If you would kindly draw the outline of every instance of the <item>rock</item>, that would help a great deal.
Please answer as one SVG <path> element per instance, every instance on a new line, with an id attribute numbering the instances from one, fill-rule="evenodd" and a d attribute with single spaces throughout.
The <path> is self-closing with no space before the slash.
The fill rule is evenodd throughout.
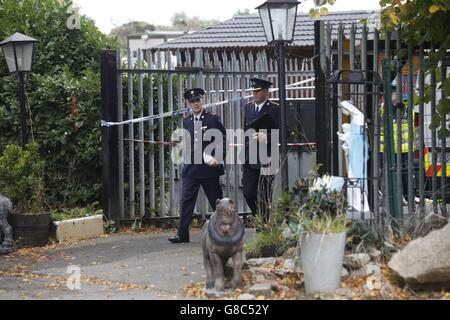
<path id="1" fill-rule="evenodd" d="M 296 258 L 294 259 L 286 259 L 284 263 L 284 266 L 287 271 L 294 273 L 303 273 L 301 258 Z"/>
<path id="2" fill-rule="evenodd" d="M 256 297 L 254 295 L 247 293 L 241 295 L 236 299 L 239 300 L 255 300 Z"/>
<path id="3" fill-rule="evenodd" d="M 271 284 L 266 282 L 267 283 L 259 283 L 252 286 L 248 289 L 248 292 L 251 294 L 266 294 L 271 292 L 272 290 L 272 286 Z"/>
<path id="4" fill-rule="evenodd" d="M 388 265 L 401 282 L 409 284 L 411 288 L 420 289 L 435 289 L 450 288 L 450 224 L 447 224 L 444 228 L 431 232 L 427 236 L 413 240 L 405 248 L 394 254 Z"/>
<path id="5" fill-rule="evenodd" d="M 260 283 L 265 281 L 266 279 L 263 275 L 259 274 L 261 275 L 257 275 L 256 278 L 256 282 Z"/>
<path id="6" fill-rule="evenodd" d="M 220 298 L 224 296 L 224 293 L 219 291 L 217 291 L 214 289 L 209 289 L 203 288 L 205 289 L 202 289 L 205 294 L 210 298 Z"/>
<path id="7" fill-rule="evenodd" d="M 351 273 L 351 277 L 355 278 L 364 277 L 368 276 L 381 275 L 381 269 L 378 265 L 373 263 L 370 263 Z"/>
<path id="8" fill-rule="evenodd" d="M 278 270 L 276 270 L 275 273 L 275 275 L 281 278 L 285 278 L 287 274 L 286 270 L 282 269 Z"/>
<path id="9" fill-rule="evenodd" d="M 421 221 L 419 225 L 414 232 L 417 236 L 425 236 L 431 232 L 432 231 L 440 229 L 444 227 L 448 222 L 448 220 L 444 217 L 440 215 L 433 213 L 432 205 L 431 203 L 430 208 L 431 213 L 430 213 Z"/>
<path id="10" fill-rule="evenodd" d="M 370 260 L 371 260 L 369 255 L 365 253 L 359 253 L 357 254 L 350 254 L 345 256 L 344 259 L 344 266 L 345 266 L 350 269 L 359 269 L 370 262 Z"/>
<path id="11" fill-rule="evenodd" d="M 349 276 L 349 273 L 347 269 L 343 267 L 341 273 L 341 277 L 345 277 Z"/>
<path id="12" fill-rule="evenodd" d="M 272 267 L 276 265 L 277 263 L 277 259 L 272 257 L 270 258 L 263 258 L 249 259 L 245 261 L 245 264 L 255 267 Z"/>
<path id="13" fill-rule="evenodd" d="M 400 249 L 397 246 L 387 241 L 384 242 L 384 247 L 385 251 L 392 252 L 390 253 L 395 252 L 396 252 Z"/>
<path id="14" fill-rule="evenodd" d="M 259 273 L 260 268 L 254 267 L 249 267 L 248 269 L 251 274 L 254 275 L 258 273 Z"/>
<path id="15" fill-rule="evenodd" d="M 340 288 L 333 292 L 337 295 L 350 298 L 354 296 L 354 292 L 349 288 Z"/>
<path id="16" fill-rule="evenodd" d="M 373 247 L 370 247 L 368 251 L 369 256 L 373 259 L 371 260 L 376 260 L 380 258 L 382 254 L 382 252 Z"/>
<path id="17" fill-rule="evenodd" d="M 295 260 L 293 259 L 286 259 L 284 263 L 284 267 L 291 272 L 295 272 Z"/>

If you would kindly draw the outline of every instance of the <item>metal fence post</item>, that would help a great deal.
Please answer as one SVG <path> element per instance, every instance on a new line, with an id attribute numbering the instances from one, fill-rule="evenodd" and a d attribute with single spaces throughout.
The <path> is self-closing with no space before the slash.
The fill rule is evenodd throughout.
<path id="1" fill-rule="evenodd" d="M 399 27 L 397 30 L 397 38 L 396 43 L 397 57 L 396 64 L 397 68 L 396 79 L 396 89 L 395 96 L 396 94 L 395 117 L 396 121 L 395 125 L 397 129 L 393 136 L 394 142 L 394 148 L 396 155 L 397 172 L 396 170 L 397 178 L 397 182 L 396 180 L 397 190 L 396 196 L 397 198 L 397 203 L 400 209 L 400 214 L 403 219 L 403 198 L 404 200 L 403 192 L 404 194 L 403 185 L 403 171 L 402 173 L 403 165 L 403 124 L 402 117 L 403 107 L 401 109 L 399 105 L 403 106 L 402 92 L 403 85 L 402 82 L 402 63 L 401 59 L 398 55 L 402 48 L 401 37 L 401 30 Z"/>
<path id="2" fill-rule="evenodd" d="M 390 208 L 392 220 L 392 226 L 396 234 L 398 234 L 399 228 L 399 207 L 395 197 L 397 193 L 396 184 L 396 179 L 395 170 L 396 172 L 394 151 L 393 132 L 392 101 L 391 78 L 391 70 L 390 59 L 384 59 L 383 66 L 384 94 L 384 110 L 387 124 L 384 129 L 384 138 L 386 147 L 384 151 L 387 155 L 388 181 L 388 187 Z"/>
<path id="3" fill-rule="evenodd" d="M 321 50 L 324 46 L 324 37 L 323 35 L 324 25 L 323 21 L 314 21 L 315 35 L 315 47 L 316 49 L 314 61 L 316 95 L 315 111 L 316 109 L 316 128 L 320 128 L 323 130 L 316 130 L 317 164 L 322 166 L 319 169 L 319 174 L 330 173 L 330 168 L 328 167 L 327 154 L 327 149 L 326 151 L 328 132 L 323 128 L 325 128 L 324 124 L 326 107 L 325 92 L 325 75 L 322 66 L 320 55 Z"/>
<path id="4" fill-rule="evenodd" d="M 446 189 L 447 163 L 446 156 L 447 152 L 446 137 L 441 137 L 441 177 L 442 203 L 442 207 L 441 212 L 444 217 L 449 218 L 449 214 L 447 211 L 447 202 L 446 195 L 447 189 Z M 442 87 L 447 79 L 447 60 L 443 58 L 441 68 L 441 83 Z M 448 127 L 447 119 L 449 114 L 443 114 L 442 117 L 441 127 L 445 129 L 446 123 Z M 441 99 L 445 98 L 444 97 L 444 92 L 442 88 Z"/>
<path id="5" fill-rule="evenodd" d="M 104 215 L 115 222 L 117 230 L 119 227 L 121 213 L 120 211 L 119 170 L 119 131 L 117 126 L 109 127 L 102 127 L 102 183 L 103 187 L 102 194 L 102 204 Z M 117 80 L 117 52 L 114 50 L 101 50 L 101 86 L 102 108 L 102 120 L 109 122 L 114 122 L 118 121 L 118 103 Z"/>

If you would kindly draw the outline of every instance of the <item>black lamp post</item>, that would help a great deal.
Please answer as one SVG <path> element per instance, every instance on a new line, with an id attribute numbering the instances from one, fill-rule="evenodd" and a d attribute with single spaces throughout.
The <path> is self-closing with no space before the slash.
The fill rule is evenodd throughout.
<path id="1" fill-rule="evenodd" d="M 28 133 L 26 120 L 25 103 L 24 73 L 31 71 L 32 56 L 34 43 L 38 40 L 19 33 L 14 34 L 0 43 L 0 46 L 3 50 L 6 60 L 9 72 L 17 74 L 19 81 L 19 97 L 22 133 L 22 143 L 24 147 L 28 142 Z"/>
<path id="2" fill-rule="evenodd" d="M 275 44 L 277 48 L 278 58 L 279 95 L 280 101 L 281 124 L 280 128 L 281 140 L 281 157 L 283 162 L 281 176 L 282 191 L 286 192 L 289 191 L 288 176 L 287 149 L 286 95 L 285 84 L 285 45 L 294 41 L 294 33 L 297 14 L 297 8 L 300 2 L 296 0 L 269 0 L 256 8 L 259 12 L 266 36 L 268 44 Z"/>

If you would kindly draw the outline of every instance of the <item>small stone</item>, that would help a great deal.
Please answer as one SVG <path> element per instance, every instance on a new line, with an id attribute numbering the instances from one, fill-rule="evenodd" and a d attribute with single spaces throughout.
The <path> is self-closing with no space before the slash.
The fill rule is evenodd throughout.
<path id="1" fill-rule="evenodd" d="M 249 267 L 248 270 L 252 275 L 254 275 L 258 273 L 260 269 L 261 268 L 253 267 Z"/>
<path id="2" fill-rule="evenodd" d="M 248 292 L 251 294 L 263 294 L 270 293 L 272 290 L 272 285 L 269 283 L 259 283 L 252 286 L 248 289 Z"/>
<path id="3" fill-rule="evenodd" d="M 350 298 L 353 297 L 354 294 L 352 290 L 348 288 L 340 288 L 333 292 L 337 295 Z"/>
<path id="4" fill-rule="evenodd" d="M 281 269 L 280 270 L 276 270 L 275 273 L 275 275 L 281 278 L 285 278 L 287 273 L 285 270 Z"/>
<path id="5" fill-rule="evenodd" d="M 256 297 L 254 295 L 247 293 L 240 295 L 237 300 L 255 300 Z"/>
<path id="6" fill-rule="evenodd" d="M 296 264 L 294 259 L 286 259 L 284 263 L 284 267 L 291 272 L 295 272 L 295 268 Z"/>
<path id="7" fill-rule="evenodd" d="M 277 261 L 277 259 L 272 257 L 270 258 L 265 258 L 249 259 L 245 261 L 245 264 L 256 267 L 272 267 L 276 265 Z"/>
<path id="8" fill-rule="evenodd" d="M 364 266 L 368 264 L 371 260 L 369 255 L 365 253 L 359 253 L 357 254 L 350 254 L 345 256 L 344 259 L 344 266 L 345 266 L 350 269 L 359 269 Z"/>
<path id="9" fill-rule="evenodd" d="M 398 247 L 393 244 L 389 242 L 385 241 L 384 244 L 384 249 L 387 251 L 393 253 L 391 252 L 396 252 L 400 249 Z"/>
<path id="10" fill-rule="evenodd" d="M 377 260 L 382 254 L 383 253 L 375 248 L 371 247 L 368 251 L 369 256 L 373 259 L 371 260 Z"/>
<path id="11" fill-rule="evenodd" d="M 341 273 L 341 277 L 345 277 L 349 276 L 349 273 L 347 269 L 343 267 Z"/>
<path id="12" fill-rule="evenodd" d="M 370 276 L 377 275 L 375 274 L 381 275 L 381 269 L 377 264 L 371 263 L 370 263 L 357 270 L 353 272 L 352 272 L 351 276 L 355 278 Z"/>
<path id="13" fill-rule="evenodd" d="M 219 291 L 217 291 L 214 289 L 207 289 L 205 288 L 201 290 L 210 298 L 219 298 L 223 297 L 224 293 Z"/>
<path id="14" fill-rule="evenodd" d="M 262 275 L 258 275 L 256 278 L 256 282 L 258 282 L 258 283 L 266 281 L 266 278 Z"/>

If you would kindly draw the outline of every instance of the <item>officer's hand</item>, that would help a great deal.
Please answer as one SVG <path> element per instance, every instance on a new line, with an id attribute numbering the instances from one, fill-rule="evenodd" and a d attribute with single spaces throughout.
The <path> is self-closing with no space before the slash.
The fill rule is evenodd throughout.
<path id="1" fill-rule="evenodd" d="M 204 153 L 203 155 L 205 163 L 210 166 L 213 167 L 217 167 L 218 165 L 218 164 L 217 160 L 213 157 Z"/>
<path id="2" fill-rule="evenodd" d="M 217 167 L 219 165 L 216 159 L 214 158 L 213 158 L 209 161 L 208 165 L 212 167 Z"/>
<path id="3" fill-rule="evenodd" d="M 253 139 L 254 139 L 261 142 L 267 142 L 267 135 L 264 133 L 261 132 L 253 134 Z"/>

